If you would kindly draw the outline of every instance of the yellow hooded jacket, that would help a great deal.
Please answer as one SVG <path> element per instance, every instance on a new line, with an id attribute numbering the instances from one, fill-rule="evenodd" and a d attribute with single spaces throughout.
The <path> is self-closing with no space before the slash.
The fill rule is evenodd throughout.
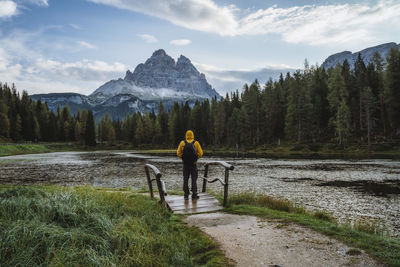
<path id="1" fill-rule="evenodd" d="M 198 141 L 195 141 L 194 145 L 196 150 L 197 156 L 198 159 L 203 156 L 203 152 L 201 147 Z M 177 152 L 177 156 L 180 158 L 182 158 L 183 153 L 183 149 L 185 145 L 185 141 L 181 141 L 178 147 Z M 193 131 L 189 130 L 186 133 L 186 140 L 188 143 L 192 143 L 194 140 L 194 135 Z"/>

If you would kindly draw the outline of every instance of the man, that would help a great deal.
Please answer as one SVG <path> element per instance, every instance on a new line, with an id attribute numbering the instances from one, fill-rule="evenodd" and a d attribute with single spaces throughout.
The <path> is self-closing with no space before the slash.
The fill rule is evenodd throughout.
<path id="1" fill-rule="evenodd" d="M 191 185 L 192 196 L 192 200 L 195 200 L 199 198 L 197 191 L 197 179 L 198 175 L 197 164 L 197 160 L 202 157 L 203 153 L 202 149 L 198 141 L 195 141 L 193 131 L 189 130 L 186 132 L 186 136 L 185 140 L 181 141 L 178 147 L 177 152 L 177 156 L 182 159 L 183 163 L 183 176 L 184 184 L 183 182 L 184 199 L 188 201 L 189 193 L 190 195 L 188 184 L 189 176 L 191 176 L 191 180 L 192 186 Z"/>

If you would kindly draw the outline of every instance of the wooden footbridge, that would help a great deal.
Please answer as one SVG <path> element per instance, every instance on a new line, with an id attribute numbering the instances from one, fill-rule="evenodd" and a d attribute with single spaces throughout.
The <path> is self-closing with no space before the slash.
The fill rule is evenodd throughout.
<path id="1" fill-rule="evenodd" d="M 222 161 L 216 161 L 214 162 L 210 162 L 205 164 L 204 176 L 198 178 L 203 180 L 202 188 L 202 192 L 198 194 L 200 198 L 196 200 L 189 199 L 185 201 L 183 196 L 171 195 L 172 196 L 167 195 L 165 183 L 162 179 L 162 174 L 154 165 L 148 164 L 145 165 L 145 170 L 151 198 L 154 199 L 154 193 L 152 184 L 155 180 L 158 190 L 160 199 L 159 204 L 175 213 L 186 214 L 215 211 L 222 209 L 227 203 L 229 179 L 229 171 L 233 170 L 234 166 Z M 219 181 L 224 188 L 224 195 L 223 206 L 221 206 L 218 200 L 214 197 L 206 192 L 207 187 L 207 183 L 213 183 Z M 224 180 L 219 178 L 211 179 L 208 178 L 209 167 L 214 165 L 221 166 L 225 169 L 225 175 Z M 154 173 L 155 178 L 151 179 L 150 170 Z"/>

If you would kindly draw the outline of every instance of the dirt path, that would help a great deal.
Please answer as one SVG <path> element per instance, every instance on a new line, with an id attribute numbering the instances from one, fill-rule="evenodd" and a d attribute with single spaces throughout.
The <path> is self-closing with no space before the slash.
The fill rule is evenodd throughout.
<path id="1" fill-rule="evenodd" d="M 211 213 L 207 214 L 200 214 L 188 216 L 185 220 L 189 225 L 198 227 L 220 244 L 227 257 L 231 259 L 239 266 L 308 266 L 383 266 L 375 261 L 369 256 L 357 250 L 353 250 L 360 255 L 348 255 L 348 252 L 351 248 L 336 240 L 328 237 L 306 228 L 293 224 L 284 223 L 274 220 L 265 220 L 252 216 L 242 216 L 223 213 Z"/>

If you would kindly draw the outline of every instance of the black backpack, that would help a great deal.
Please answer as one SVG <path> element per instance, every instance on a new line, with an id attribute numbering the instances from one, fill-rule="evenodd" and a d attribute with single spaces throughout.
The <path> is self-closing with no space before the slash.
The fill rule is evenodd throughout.
<path id="1" fill-rule="evenodd" d="M 191 143 L 189 143 L 185 140 L 184 139 L 185 145 L 183 151 L 182 159 L 185 165 L 193 165 L 197 160 L 198 159 L 195 147 L 194 145 L 195 141 L 194 141 Z"/>

